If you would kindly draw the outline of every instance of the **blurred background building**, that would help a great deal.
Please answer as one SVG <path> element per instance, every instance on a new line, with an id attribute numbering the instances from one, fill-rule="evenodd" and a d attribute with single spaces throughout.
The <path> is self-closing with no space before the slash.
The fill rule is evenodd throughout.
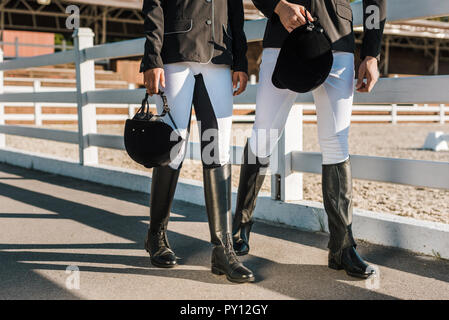
<path id="1" fill-rule="evenodd" d="M 73 3 L 80 7 L 81 27 L 91 27 L 96 36 L 94 40 L 96 44 L 143 37 L 143 18 L 141 12 L 142 0 L 6 0 L 1 0 L 0 9 L 0 28 L 2 45 L 6 58 L 22 57 L 43 54 L 66 49 L 72 45 L 71 31 L 65 27 L 65 22 L 68 15 L 65 8 Z M 449 74 L 449 23 L 441 21 L 423 20 L 413 20 L 386 25 L 382 54 L 381 71 L 384 76 L 389 76 L 393 74 L 408 75 Z M 137 61 L 128 60 L 122 61 L 110 61 L 107 66 L 120 73 L 123 79 L 140 84 L 140 77 L 129 70 L 137 68 Z M 257 75 L 261 52 L 261 42 L 255 42 L 250 44 L 248 56 L 250 60 L 250 74 Z M 264 18 L 250 0 L 244 0 L 246 20 Z M 362 35 L 361 28 L 356 29 L 357 42 L 360 46 Z"/>

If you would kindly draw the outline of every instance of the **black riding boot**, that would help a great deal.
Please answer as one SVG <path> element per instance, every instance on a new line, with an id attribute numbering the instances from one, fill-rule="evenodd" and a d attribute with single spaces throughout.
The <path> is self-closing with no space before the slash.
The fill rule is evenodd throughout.
<path id="1" fill-rule="evenodd" d="M 237 255 L 246 255 L 249 251 L 249 241 L 250 233 L 253 223 L 252 217 L 256 204 L 257 196 L 264 181 L 265 175 L 261 174 L 261 170 L 268 167 L 268 158 L 263 161 L 254 155 L 251 151 L 248 143 L 246 143 L 241 168 L 238 191 L 235 215 L 233 221 L 233 243 L 234 249 Z"/>
<path id="2" fill-rule="evenodd" d="M 145 248 L 150 255 L 151 259 L 151 263 L 155 266 L 163 268 L 171 268 L 177 266 L 176 257 L 169 244 L 167 236 L 167 227 L 172 203 L 180 171 L 172 169 L 168 166 L 158 167 L 153 169 L 150 202 L 150 225 L 145 243 Z"/>
<path id="3" fill-rule="evenodd" d="M 228 280 L 234 282 L 241 283 L 254 281 L 254 274 L 239 261 L 232 247 L 231 230 L 231 165 L 228 164 L 221 167 L 203 169 L 205 200 L 208 217 L 211 236 L 211 241 L 214 246 L 211 260 L 212 264 L 211 269 L 214 274 L 220 275 L 225 274 Z"/>
<path id="4" fill-rule="evenodd" d="M 342 163 L 327 165 L 323 165 L 322 176 L 323 200 L 326 213 L 327 212 L 330 235 L 329 246 L 329 267 L 338 270 L 344 269 L 348 275 L 360 278 L 367 278 L 375 273 L 374 269 L 365 263 L 355 250 L 356 244 L 352 234 L 352 182 L 350 161 L 349 159 Z"/>

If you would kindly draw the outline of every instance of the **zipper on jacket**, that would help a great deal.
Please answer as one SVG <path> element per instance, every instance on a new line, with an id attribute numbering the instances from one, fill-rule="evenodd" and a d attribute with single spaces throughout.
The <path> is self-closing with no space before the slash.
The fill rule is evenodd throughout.
<path id="1" fill-rule="evenodd" d="M 214 5 L 214 0 L 211 0 L 210 5 L 211 3 L 211 19 L 210 19 L 212 23 L 211 24 L 211 30 L 212 34 L 210 42 L 211 44 L 211 50 L 210 59 L 206 62 L 203 64 L 208 64 L 212 61 L 214 53 L 215 34 L 215 19 L 214 12 L 215 14 Z"/>

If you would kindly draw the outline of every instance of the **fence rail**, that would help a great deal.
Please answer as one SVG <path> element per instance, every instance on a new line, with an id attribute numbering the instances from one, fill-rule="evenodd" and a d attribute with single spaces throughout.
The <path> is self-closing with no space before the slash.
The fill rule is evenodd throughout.
<path id="1" fill-rule="evenodd" d="M 15 93 L 21 93 L 20 102 L 12 102 L 7 96 L 4 100 L 5 106 L 26 107 L 32 107 L 37 108 L 33 114 L 20 114 L 9 113 L 5 114 L 5 120 L 20 120 L 35 121 L 35 124 L 40 125 L 42 120 L 63 121 L 76 121 L 78 116 L 71 114 L 42 114 L 42 107 L 61 107 L 74 108 L 78 106 L 75 102 L 67 103 L 42 102 L 48 100 L 47 96 L 38 99 L 30 95 L 32 102 L 24 102 L 28 99 L 22 95 L 25 93 L 33 94 L 31 93 L 76 92 L 76 87 L 51 87 L 47 86 L 43 87 L 42 83 L 53 83 L 76 84 L 76 79 L 39 79 L 17 78 L 5 78 L 4 81 L 28 82 L 32 82 L 33 86 L 4 86 L 4 91 L 6 94 Z M 449 107 L 444 104 L 437 106 L 399 106 L 394 104 L 392 105 L 354 105 L 353 110 L 352 121 L 357 122 L 388 122 L 392 123 L 405 122 L 438 122 L 443 124 L 449 121 Z M 128 119 L 140 105 L 136 103 L 132 104 L 127 104 L 107 103 L 107 101 L 117 101 L 116 98 L 110 99 L 111 90 L 107 89 L 95 89 L 100 94 L 96 95 L 88 93 L 90 102 L 95 103 L 96 107 L 109 108 L 128 108 L 128 114 L 101 114 L 96 116 L 96 120 L 107 121 L 122 121 Z M 234 115 L 233 122 L 254 122 L 255 116 L 253 115 Z M 234 110 L 245 110 L 249 112 L 255 111 L 255 104 L 236 104 Z M 127 82 L 121 81 L 96 80 L 96 84 L 124 84 Z M 303 111 L 315 111 L 315 106 L 306 100 L 303 106 Z M 302 118 L 306 122 L 316 122 L 316 115 L 307 114 Z M 117 90 L 112 91 L 118 96 L 129 93 L 134 95 L 133 91 L 123 89 Z M 108 90 L 109 93 L 107 97 L 101 94 L 101 90 Z M 356 114 L 361 112 L 369 112 L 372 114 Z M 131 89 L 135 85 L 129 85 Z M 139 100 L 139 94 L 135 100 Z M 128 99 L 128 95 L 124 99 Z"/>
<path id="2" fill-rule="evenodd" d="M 424 187 L 449 189 L 449 163 L 443 162 L 403 159 L 379 157 L 370 156 L 352 155 L 351 160 L 352 172 L 353 178 L 367 180 L 407 185 L 416 185 Z M 292 157 L 292 169 L 296 172 L 304 172 L 321 174 L 321 154 L 312 152 L 293 152 Z"/>
<path id="3" fill-rule="evenodd" d="M 103 115 L 96 115 L 95 105 L 106 104 L 139 105 L 144 89 L 95 90 L 94 67 L 94 60 L 142 55 L 144 39 L 138 39 L 96 46 L 93 46 L 93 33 L 90 29 L 80 28 L 74 34 L 75 46 L 73 50 L 35 57 L 11 60 L 3 62 L 0 54 L 0 148 L 5 147 L 4 134 L 18 135 L 70 143 L 79 145 L 80 165 L 98 163 L 98 147 L 123 150 L 123 136 L 99 134 L 96 131 L 96 120 L 107 117 Z M 449 76 L 431 76 L 427 77 L 394 78 L 381 79 L 373 92 L 369 94 L 356 93 L 354 99 L 356 106 L 355 111 L 371 111 L 372 105 L 379 104 L 389 106 L 374 106 L 376 110 L 387 112 L 390 114 L 374 116 L 380 121 L 396 122 L 418 117 L 441 122 L 448 121 L 447 109 L 444 105 L 449 103 L 449 89 Z M 299 95 L 287 121 L 286 127 L 279 142 L 277 155 L 275 161 L 278 165 L 272 180 L 272 198 L 284 201 L 302 199 L 302 172 L 320 173 L 320 154 L 302 151 L 302 125 L 304 120 L 314 120 L 314 115 L 304 115 L 303 110 L 311 110 L 313 101 L 311 93 Z M 354 174 L 356 178 L 420 186 L 449 189 L 449 163 L 441 162 L 359 156 L 353 156 L 354 164 Z M 45 93 L 41 88 L 32 92 L 4 92 L 2 71 L 75 62 L 77 78 L 77 90 L 60 89 Z M 77 105 L 78 115 L 65 115 L 65 117 L 78 120 L 78 132 L 6 125 L 3 123 L 12 115 L 5 115 L 5 104 L 29 103 L 40 108 L 45 104 L 63 104 L 67 106 Z M 412 18 L 449 15 L 449 1 L 431 0 L 396 0 L 388 2 L 388 21 L 394 21 Z M 266 20 L 262 20 L 247 22 L 245 28 L 249 41 L 261 40 Z M 235 98 L 234 103 L 245 107 L 255 104 L 257 85 L 249 85 L 244 94 Z M 403 111 L 418 111 L 413 107 L 403 107 L 398 104 L 439 104 L 439 107 L 419 108 L 426 112 L 434 112 L 438 115 L 407 116 L 399 113 Z M 200 159 L 200 148 L 198 143 L 189 143 L 187 157 L 191 159 Z M 362 17 L 361 1 L 352 4 L 354 11 L 354 25 L 360 24 Z M 61 116 L 35 113 L 34 115 L 22 115 L 22 117 L 37 118 L 41 120 Z M 234 146 L 233 164 L 239 164 L 242 148 Z M 365 115 L 354 115 L 353 119 L 367 119 Z M 124 115 L 115 117 L 121 119 Z"/>
<path id="4" fill-rule="evenodd" d="M 0 41 L 0 47 L 9 46 L 14 46 L 14 56 L 7 57 L 10 58 L 19 58 L 19 51 L 20 47 L 46 48 L 57 49 L 58 49 L 62 51 L 67 51 L 65 50 L 73 49 L 73 46 L 67 45 L 66 41 L 64 40 L 63 39 L 62 44 L 45 44 L 31 43 L 27 43 L 19 42 L 19 39 L 16 37 L 14 42 Z"/>
<path id="5" fill-rule="evenodd" d="M 442 124 L 449 122 L 449 107 L 443 105 L 440 107 L 395 107 L 387 106 L 383 108 L 378 106 L 353 106 L 353 113 L 364 112 L 369 112 L 372 114 L 353 114 L 350 121 L 362 123 L 366 122 L 373 123 L 392 123 L 394 124 L 404 122 L 410 123 L 431 122 Z M 33 103 L 25 103 L 15 102 L 13 103 L 6 103 L 4 107 L 13 107 L 15 112 L 9 112 L 4 114 L 4 120 L 9 121 L 28 121 L 32 122 L 36 125 L 41 125 L 43 121 L 77 121 L 77 115 L 70 113 L 58 113 L 50 112 L 44 113 L 43 108 L 63 108 L 73 110 L 78 106 L 74 103 L 39 103 L 38 107 Z M 126 105 L 120 104 L 95 104 L 96 108 L 105 108 L 110 111 L 113 109 L 127 109 L 127 113 L 106 113 L 96 114 L 96 121 L 124 121 L 132 117 L 141 105 L 135 104 Z M 255 119 L 255 115 L 251 114 L 242 114 L 238 115 L 233 115 L 233 122 L 240 123 L 252 123 Z M 316 123 L 318 117 L 314 114 L 304 114 L 303 121 L 307 123 Z M 249 113 L 255 111 L 255 104 L 241 109 L 234 108 L 237 110 L 244 110 Z M 315 112 L 315 106 L 308 106 L 304 105 L 302 110 Z M 26 108 L 35 108 L 31 113 L 28 109 L 25 112 L 20 112 L 20 109 L 26 109 Z M 376 114 L 376 112 L 387 112 L 390 114 Z M 196 120 L 195 116 L 192 116 L 192 121 Z M 155 109 L 155 104 L 149 106 Z"/>

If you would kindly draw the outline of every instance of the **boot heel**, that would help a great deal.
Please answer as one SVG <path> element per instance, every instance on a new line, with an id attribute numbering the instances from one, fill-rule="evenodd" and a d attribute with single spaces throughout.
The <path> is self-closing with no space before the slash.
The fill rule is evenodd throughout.
<path id="1" fill-rule="evenodd" d="M 222 275 L 225 273 L 223 272 L 216 267 L 214 266 L 211 267 L 211 272 L 214 274 L 218 275 Z"/>
<path id="2" fill-rule="evenodd" d="M 328 267 L 335 270 L 341 270 L 344 268 L 341 265 L 337 264 L 334 260 L 330 260 L 328 263 Z"/>

